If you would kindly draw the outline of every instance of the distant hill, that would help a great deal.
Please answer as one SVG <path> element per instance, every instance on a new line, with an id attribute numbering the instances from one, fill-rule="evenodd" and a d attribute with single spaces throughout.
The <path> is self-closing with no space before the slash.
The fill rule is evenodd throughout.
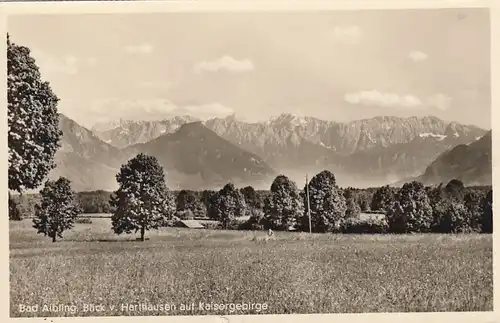
<path id="1" fill-rule="evenodd" d="M 466 185 L 470 186 L 475 185 L 492 185 L 492 132 L 490 131 L 484 135 L 484 136 L 468 145 L 459 145 L 450 150 L 443 153 L 433 162 L 428 166 L 423 174 L 416 179 L 428 185 L 437 184 L 442 182 L 446 183 L 453 179 L 459 179 Z"/>
<path id="2" fill-rule="evenodd" d="M 129 147 L 123 150 L 130 158 L 140 152 L 157 157 L 167 173 L 169 187 L 198 190 L 219 188 L 231 181 L 236 185 L 251 185 L 256 188 L 269 186 L 276 175 L 275 171 L 270 167 L 258 156 L 242 149 L 230 142 L 222 138 L 199 122 L 183 124 L 175 133 L 163 135 L 146 143 L 138 144 Z"/>
<path id="3" fill-rule="evenodd" d="M 112 190 L 117 186 L 115 178 L 122 161 L 123 155 L 119 149 L 104 142 L 100 139 L 91 131 L 81 126 L 70 118 L 60 114 L 59 126 L 63 133 L 63 135 L 60 141 L 61 146 L 55 156 L 56 167 L 49 175 L 49 179 L 56 179 L 60 176 L 64 176 L 71 180 L 73 189 L 79 191 L 96 190 L 94 189 Z"/>

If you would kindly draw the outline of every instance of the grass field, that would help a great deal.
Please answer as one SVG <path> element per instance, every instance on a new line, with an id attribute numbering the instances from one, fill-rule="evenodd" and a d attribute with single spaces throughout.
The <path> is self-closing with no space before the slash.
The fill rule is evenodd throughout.
<path id="1" fill-rule="evenodd" d="M 216 231 L 169 228 L 146 233 L 150 240 L 144 242 L 134 241 L 136 236 L 117 236 L 110 232 L 110 219 L 92 219 L 93 224 L 77 224 L 71 232 L 65 233 L 63 240 L 53 243 L 48 238 L 36 234 L 29 220 L 10 222 L 10 313 L 12 317 L 33 316 L 161 315 L 325 313 L 455 311 L 491 311 L 493 307 L 492 260 L 492 235 L 345 235 L 289 233 L 276 233 L 274 240 L 264 241 L 265 232 Z M 235 313 L 227 308 L 222 310 L 201 308 L 199 303 L 263 304 L 260 312 L 255 304 L 252 309 L 240 308 Z M 76 310 L 43 311 L 43 305 L 75 305 Z M 36 305 L 40 306 L 36 313 L 20 312 L 20 305 Z M 147 310 L 133 304 L 168 305 Z M 100 312 L 84 311 L 90 304 L 99 305 Z M 193 307 L 182 308 L 182 303 Z"/>

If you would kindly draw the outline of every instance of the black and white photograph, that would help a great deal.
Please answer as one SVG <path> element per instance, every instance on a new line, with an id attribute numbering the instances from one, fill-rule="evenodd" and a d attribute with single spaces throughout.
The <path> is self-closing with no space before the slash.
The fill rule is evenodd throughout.
<path id="1" fill-rule="evenodd" d="M 99 12 L 67 11 L 61 2 L 59 11 L 6 14 L 6 101 L 8 154 L 8 220 L 9 314 L 10 318 L 168 316 L 221 316 L 295 314 L 493 312 L 493 216 L 491 14 L 489 7 L 379 8 L 296 10 L 209 10 Z"/>

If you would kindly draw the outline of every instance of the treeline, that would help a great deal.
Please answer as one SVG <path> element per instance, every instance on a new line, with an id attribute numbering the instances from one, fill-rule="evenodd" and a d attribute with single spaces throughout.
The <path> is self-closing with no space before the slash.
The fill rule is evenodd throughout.
<path id="1" fill-rule="evenodd" d="M 70 181 L 64 178 L 55 181 L 47 181 L 40 195 L 20 196 L 9 198 L 9 218 L 15 220 L 27 215 L 26 204 L 34 209 L 34 227 L 54 240 L 65 230 L 72 228 L 78 214 L 82 212 L 103 213 L 112 213 L 112 229 L 116 234 L 140 232 L 142 241 L 148 230 L 174 225 L 181 220 L 200 218 L 209 218 L 216 221 L 221 229 L 295 231 L 325 233 L 451 233 L 492 232 L 492 187 L 465 187 L 460 180 L 452 180 L 444 186 L 426 186 L 416 181 L 404 184 L 401 188 L 385 186 L 374 189 L 341 188 L 337 186 L 334 174 L 327 170 L 318 173 L 300 190 L 294 182 L 284 175 L 277 176 L 268 191 L 258 191 L 249 186 L 238 189 L 230 182 L 217 192 L 207 190 L 199 192 L 185 190 L 174 192 L 167 189 L 162 168 L 155 157 L 139 154 L 122 167 L 117 177 L 119 189 L 112 193 L 101 191 L 76 193 L 72 191 Z M 361 212 L 380 213 L 382 217 L 360 219 Z M 30 203 L 21 203 L 23 198 Z M 248 220 L 240 221 L 247 215 Z"/>
<path id="2" fill-rule="evenodd" d="M 397 188 L 385 186 L 381 188 L 374 187 L 372 188 L 356 188 L 350 187 L 341 189 L 347 197 L 353 196 L 350 200 L 354 202 L 357 206 L 353 210 L 359 209 L 363 213 L 385 213 L 385 206 L 390 204 L 398 190 Z M 196 191 L 192 190 L 169 191 L 176 204 L 176 215 L 180 218 L 186 219 L 197 218 L 207 218 L 210 199 L 217 191 L 213 190 Z M 113 213 L 113 209 L 110 204 L 110 200 L 113 193 L 108 191 L 98 190 L 94 191 L 77 192 L 76 197 L 82 213 L 87 214 L 105 213 L 108 214 Z M 263 209 L 265 200 L 270 194 L 270 190 L 255 190 L 252 186 L 247 186 L 239 189 L 246 203 L 250 208 L 249 213 L 256 213 L 251 209 L 256 209 L 257 213 Z M 40 194 L 32 194 L 12 195 L 11 198 L 16 205 L 21 218 L 30 218 L 34 216 L 35 206 L 40 200 Z M 484 197 L 491 190 L 491 186 L 471 186 L 461 188 L 464 197 L 470 194 L 476 194 Z M 426 186 L 425 189 L 430 194 L 442 191 L 439 195 L 448 196 L 446 187 L 441 184 L 440 186 Z M 301 188 L 298 192 L 302 192 Z"/>

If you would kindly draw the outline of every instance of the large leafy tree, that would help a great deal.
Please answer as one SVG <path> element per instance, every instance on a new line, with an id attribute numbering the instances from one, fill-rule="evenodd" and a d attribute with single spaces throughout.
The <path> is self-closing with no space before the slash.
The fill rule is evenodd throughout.
<path id="1" fill-rule="evenodd" d="M 232 221 L 237 217 L 245 215 L 246 209 L 246 205 L 245 200 L 240 191 L 235 188 L 234 184 L 228 183 L 219 191 L 211 196 L 208 213 L 209 217 L 220 222 L 224 228 L 228 228 Z"/>
<path id="2" fill-rule="evenodd" d="M 462 204 L 453 199 L 450 199 L 445 202 L 446 207 L 440 219 L 440 225 L 442 233 L 468 233 L 472 231 L 471 223 L 468 211 L 466 207 Z"/>
<path id="3" fill-rule="evenodd" d="M 389 225 L 391 231 L 396 233 L 415 232 L 427 232 L 431 231 L 434 223 L 433 210 L 431 206 L 429 198 L 422 183 L 415 181 L 409 183 L 405 183 L 398 193 L 393 204 L 387 209 L 387 218 Z"/>
<path id="4" fill-rule="evenodd" d="M 303 205 L 296 184 L 287 177 L 283 175 L 278 175 L 273 182 L 270 189 L 270 195 L 264 200 L 264 213 L 267 221 L 273 229 L 280 230 L 286 230 L 292 226 L 295 226 L 303 213 Z"/>
<path id="5" fill-rule="evenodd" d="M 263 207 L 263 201 L 261 197 L 252 186 L 246 186 L 240 190 L 244 197 L 247 205 L 247 207 L 255 209 L 262 209 Z"/>
<path id="6" fill-rule="evenodd" d="M 30 55 L 29 48 L 17 45 L 10 40 L 7 34 L 7 70 L 8 132 L 9 163 L 8 180 L 9 189 L 20 192 L 26 189 L 34 189 L 39 186 L 54 167 L 54 156 L 59 146 L 59 140 L 62 134 L 59 128 L 59 116 L 57 110 L 58 98 L 53 92 L 48 82 L 42 80 L 41 75 L 35 61 Z"/>
<path id="7" fill-rule="evenodd" d="M 56 242 L 57 237 L 62 238 L 63 232 L 72 228 L 76 217 L 81 211 L 75 192 L 71 188 L 71 183 L 67 178 L 61 177 L 56 181 L 46 181 L 44 188 L 40 191 L 41 199 L 40 204 L 37 204 L 33 221 L 33 227 L 39 231 L 36 233 L 41 233 L 52 238 L 52 242 Z"/>
<path id="8" fill-rule="evenodd" d="M 303 202 L 305 209 L 305 218 L 308 214 L 307 195 L 307 191 L 309 194 L 309 199 L 312 231 L 317 232 L 340 232 L 341 226 L 345 219 L 347 207 L 345 198 L 336 184 L 336 180 L 334 174 L 327 170 L 319 173 L 313 177 L 304 189 L 302 194 L 303 198 Z M 308 221 L 303 221 L 303 230 Z"/>
<path id="9" fill-rule="evenodd" d="M 145 241 L 145 232 L 163 226 L 172 215 L 175 210 L 174 204 L 168 193 L 163 169 L 155 157 L 140 153 L 121 167 L 120 171 L 116 176 L 119 187 L 110 201 L 115 210 L 112 216 L 112 229 L 117 234 L 137 232 L 140 231 L 140 237 L 141 241 Z"/>

